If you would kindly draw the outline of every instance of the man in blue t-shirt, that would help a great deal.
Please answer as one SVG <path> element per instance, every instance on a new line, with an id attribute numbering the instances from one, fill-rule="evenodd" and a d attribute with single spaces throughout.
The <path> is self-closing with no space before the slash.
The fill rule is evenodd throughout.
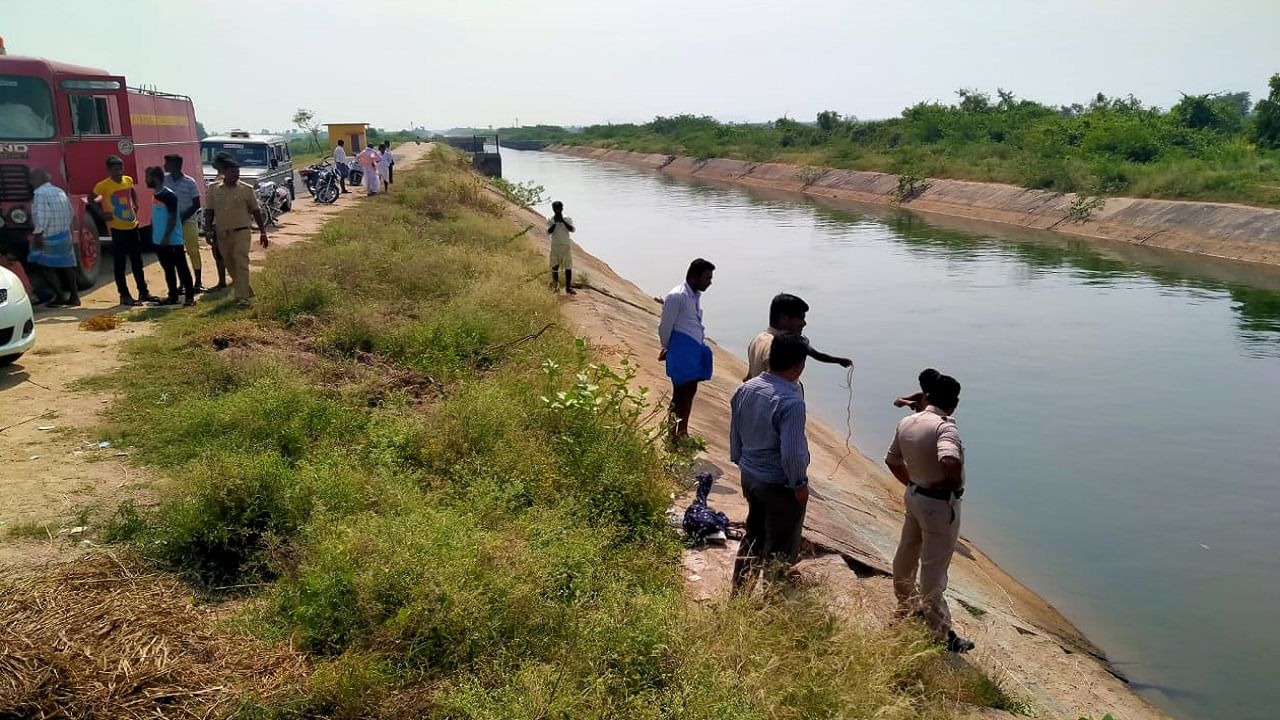
<path id="1" fill-rule="evenodd" d="M 168 290 L 168 296 L 158 304 L 165 305 L 178 305 L 180 289 L 185 298 L 183 306 L 193 306 L 195 293 L 193 279 L 186 256 L 181 218 L 179 212 L 179 197 L 173 190 L 165 186 L 164 170 L 160 167 L 148 167 L 145 175 L 147 187 L 154 191 L 152 215 L 152 240 L 163 269 Z"/>

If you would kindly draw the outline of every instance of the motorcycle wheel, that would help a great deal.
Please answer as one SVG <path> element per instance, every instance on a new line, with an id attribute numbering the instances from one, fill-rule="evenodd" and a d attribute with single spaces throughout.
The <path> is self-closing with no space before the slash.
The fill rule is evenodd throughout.
<path id="1" fill-rule="evenodd" d="M 333 203 L 337 200 L 340 191 L 336 184 L 331 183 L 319 188 L 316 200 L 327 205 Z"/>

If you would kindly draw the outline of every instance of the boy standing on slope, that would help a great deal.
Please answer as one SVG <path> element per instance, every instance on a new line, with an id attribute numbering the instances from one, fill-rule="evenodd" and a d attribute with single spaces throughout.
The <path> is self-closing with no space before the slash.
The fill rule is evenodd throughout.
<path id="1" fill-rule="evenodd" d="M 807 303 L 797 296 L 784 293 L 775 296 L 771 301 L 769 327 L 752 340 L 747 350 L 748 370 L 743 382 L 751 380 L 769 369 L 769 354 L 775 337 L 787 334 L 800 335 L 808 347 L 808 342 L 802 333 L 807 324 L 806 317 L 809 307 Z M 807 356 L 822 363 L 838 364 L 845 368 L 853 367 L 852 359 L 828 355 L 809 347 Z"/>
<path id="2" fill-rule="evenodd" d="M 565 290 L 568 295 L 576 294 L 572 279 L 573 267 L 571 234 L 576 228 L 571 218 L 563 215 L 563 203 L 559 201 L 552 202 L 553 216 L 548 224 L 547 232 L 550 237 L 550 253 L 549 257 L 551 269 L 553 290 L 559 292 L 560 280 L 559 272 L 563 268 L 565 275 Z"/>
<path id="3" fill-rule="evenodd" d="M 659 338 L 662 349 L 657 360 L 666 362 L 666 371 L 673 384 L 672 412 L 676 419 L 670 438 L 673 443 L 688 435 L 689 420 L 694 399 L 700 382 L 711 379 L 713 371 L 713 353 L 706 343 L 700 301 L 701 295 L 711 286 L 715 265 L 699 257 L 691 263 L 686 274 L 686 281 L 669 292 L 664 299 L 659 329 Z"/>

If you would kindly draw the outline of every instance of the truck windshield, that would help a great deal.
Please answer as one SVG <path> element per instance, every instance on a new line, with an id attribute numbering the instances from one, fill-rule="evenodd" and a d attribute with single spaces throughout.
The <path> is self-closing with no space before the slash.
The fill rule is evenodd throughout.
<path id="1" fill-rule="evenodd" d="M 241 167 L 269 167 L 267 144 L 259 144 L 212 141 L 201 142 L 202 164 L 212 164 L 217 155 L 224 152 L 232 156 Z"/>
<path id="2" fill-rule="evenodd" d="M 55 136 L 54 113 L 49 87 L 42 79 L 26 76 L 0 75 L 0 140 L 50 140 Z"/>

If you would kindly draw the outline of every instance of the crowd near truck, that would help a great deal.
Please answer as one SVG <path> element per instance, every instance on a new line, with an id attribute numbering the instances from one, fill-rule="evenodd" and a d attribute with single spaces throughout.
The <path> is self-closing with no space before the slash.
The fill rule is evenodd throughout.
<path id="1" fill-rule="evenodd" d="M 110 241 L 106 227 L 101 227 L 87 208 L 95 184 L 107 176 L 106 159 L 114 154 L 123 160 L 126 173 L 139 185 L 138 219 L 145 243 L 150 237 L 151 203 L 145 200 L 144 169 L 149 166 L 162 166 L 164 154 L 182 155 L 186 174 L 201 177 L 201 153 L 193 104 L 187 96 L 128 86 L 124 77 L 96 69 L 32 57 L 0 56 L 0 251 L 21 260 L 26 258 L 32 226 L 30 170 L 38 166 L 48 171 L 52 182 L 67 192 L 72 204 L 72 230 L 79 262 L 81 288 L 92 286 L 98 276 L 101 243 Z M 197 182 L 203 196 L 204 182 Z"/>

